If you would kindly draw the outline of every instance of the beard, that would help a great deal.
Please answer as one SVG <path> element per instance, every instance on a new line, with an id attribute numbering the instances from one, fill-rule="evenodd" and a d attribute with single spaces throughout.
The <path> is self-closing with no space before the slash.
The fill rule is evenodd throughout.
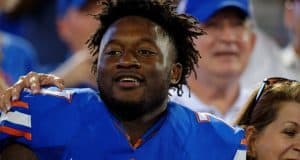
<path id="1" fill-rule="evenodd" d="M 153 86 L 149 91 L 147 90 L 148 95 L 142 95 L 139 101 L 129 101 L 117 99 L 110 91 L 113 89 L 109 89 L 105 90 L 105 84 L 101 83 L 101 78 L 97 78 L 98 88 L 100 93 L 99 94 L 100 97 L 105 104 L 109 111 L 114 115 L 121 121 L 133 121 L 138 119 L 149 113 L 150 113 L 163 106 L 163 105 L 166 101 L 168 97 L 168 93 L 169 87 L 168 82 L 170 82 L 166 80 L 161 83 L 160 87 L 157 87 L 157 89 L 153 89 Z"/>

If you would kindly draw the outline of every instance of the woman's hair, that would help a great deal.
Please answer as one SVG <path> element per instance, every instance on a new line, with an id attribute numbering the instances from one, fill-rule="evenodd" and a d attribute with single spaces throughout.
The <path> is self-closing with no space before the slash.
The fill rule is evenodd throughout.
<path id="1" fill-rule="evenodd" d="M 200 35 L 204 34 L 203 30 L 199 28 L 199 24 L 196 19 L 190 16 L 183 14 L 178 14 L 176 11 L 176 7 L 174 4 L 174 0 L 105 0 L 100 0 L 99 4 L 102 9 L 101 13 L 94 17 L 101 22 L 101 25 L 96 32 L 88 41 L 88 45 L 91 50 L 93 56 L 98 56 L 101 41 L 105 32 L 108 30 L 109 26 L 119 19 L 128 16 L 138 16 L 146 18 L 154 22 L 162 27 L 167 34 L 171 39 L 174 44 L 176 51 L 176 62 L 181 64 L 183 68 L 182 74 L 181 78 L 177 84 L 171 84 L 170 88 L 172 87 L 177 89 L 177 93 L 180 97 L 183 94 L 182 85 L 187 85 L 186 78 L 193 72 L 195 74 L 195 64 L 196 66 L 200 57 L 198 51 L 194 47 L 193 39 Z M 97 69 L 97 57 L 93 63 L 92 71 L 95 73 Z"/>
<path id="2" fill-rule="evenodd" d="M 265 85 L 263 88 L 261 87 L 254 90 L 243 109 L 240 113 L 234 125 L 240 126 L 245 129 L 249 126 L 253 126 L 258 134 L 264 130 L 268 125 L 276 119 L 278 112 L 282 106 L 282 102 L 295 102 L 300 103 L 300 82 L 285 79 L 277 82 L 272 83 L 268 83 L 268 80 L 264 81 Z M 248 157 L 246 158 L 250 160 L 254 158 Z M 258 93 L 261 96 L 257 96 Z"/>

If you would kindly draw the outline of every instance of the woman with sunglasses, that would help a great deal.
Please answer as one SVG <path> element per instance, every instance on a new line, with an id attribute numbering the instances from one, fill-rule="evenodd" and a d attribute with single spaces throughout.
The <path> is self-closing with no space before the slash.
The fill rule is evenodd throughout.
<path id="1" fill-rule="evenodd" d="M 268 78 L 263 81 L 261 86 L 252 93 L 240 114 L 235 124 L 242 126 L 246 132 L 246 138 L 248 145 L 247 159 L 252 160 L 299 160 L 300 158 L 300 82 L 281 78 Z"/>

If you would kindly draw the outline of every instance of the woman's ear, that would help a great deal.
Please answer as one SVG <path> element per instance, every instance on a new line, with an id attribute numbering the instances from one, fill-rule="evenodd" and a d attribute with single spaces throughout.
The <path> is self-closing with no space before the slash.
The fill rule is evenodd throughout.
<path id="1" fill-rule="evenodd" d="M 180 81 L 182 74 L 182 65 L 180 63 L 176 63 L 172 65 L 171 72 L 171 84 L 175 85 L 176 84 Z"/>
<path id="2" fill-rule="evenodd" d="M 245 131 L 246 131 L 246 139 L 248 147 L 247 151 L 247 155 L 254 158 L 256 157 L 256 151 L 255 144 L 257 137 L 257 131 L 255 127 L 253 126 L 248 126 Z"/>

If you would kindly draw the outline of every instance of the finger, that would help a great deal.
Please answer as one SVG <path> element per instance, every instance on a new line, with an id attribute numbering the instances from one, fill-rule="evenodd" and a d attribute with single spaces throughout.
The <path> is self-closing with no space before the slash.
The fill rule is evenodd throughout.
<path id="1" fill-rule="evenodd" d="M 62 90 L 64 87 L 64 83 L 63 79 L 60 78 L 54 75 L 50 74 L 39 74 L 41 85 L 54 85 Z"/>
<path id="2" fill-rule="evenodd" d="M 34 72 L 30 71 L 32 72 L 29 72 L 28 74 L 24 76 L 27 83 L 28 82 L 27 84 L 26 82 L 26 87 L 30 88 L 31 84 L 29 83 L 33 83 L 31 81 L 35 79 L 38 80 L 39 80 L 38 75 L 38 73 Z"/>
<path id="3" fill-rule="evenodd" d="M 55 79 L 54 77 L 54 82 L 57 87 L 61 90 L 65 89 L 64 88 L 64 80 L 60 78 L 56 77 Z"/>
<path id="4" fill-rule="evenodd" d="M 41 92 L 40 91 L 40 84 L 39 77 L 36 73 L 36 75 L 32 75 L 32 76 L 29 80 L 30 88 L 34 94 Z"/>
<path id="5" fill-rule="evenodd" d="M 23 87 L 21 88 L 29 88 L 30 86 L 29 82 L 29 78 L 26 78 L 26 76 L 21 76 L 17 82 L 16 81 L 15 85 L 19 85 Z"/>
<path id="6" fill-rule="evenodd" d="M 12 86 L 11 95 L 12 97 L 12 101 L 15 101 L 19 99 L 22 88 L 21 86 L 16 84 L 17 85 Z"/>

